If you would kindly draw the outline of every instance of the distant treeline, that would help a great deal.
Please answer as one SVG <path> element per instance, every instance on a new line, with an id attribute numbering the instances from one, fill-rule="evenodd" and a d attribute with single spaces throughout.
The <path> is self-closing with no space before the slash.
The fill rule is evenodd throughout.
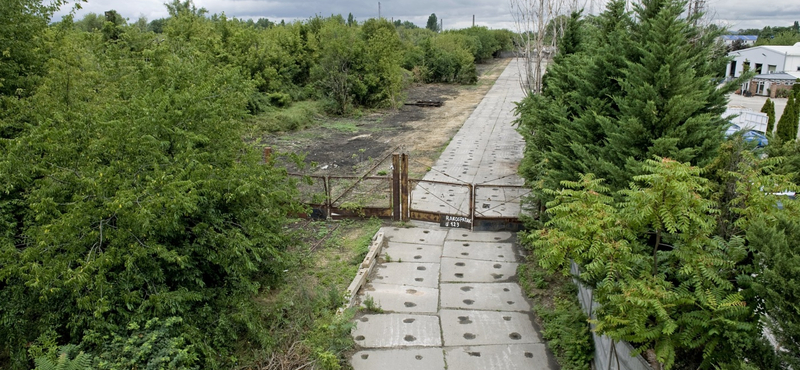
<path id="1" fill-rule="evenodd" d="M 754 35 L 759 37 L 755 45 L 792 45 L 800 41 L 800 22 L 795 21 L 792 26 L 785 27 L 775 26 L 767 26 L 762 29 L 739 29 L 737 33 L 741 35 Z"/>
<path id="2" fill-rule="evenodd" d="M 220 56 L 217 62 L 239 66 L 255 83 L 259 96 L 254 96 L 250 106 L 253 113 L 263 110 L 265 104 L 283 106 L 296 100 L 321 99 L 327 102 L 327 110 L 332 113 L 347 113 L 355 107 L 375 107 L 396 106 L 401 98 L 400 92 L 405 82 L 403 69 L 409 72 L 414 81 L 428 83 L 437 82 L 471 84 L 477 81 L 476 63 L 485 62 L 498 55 L 500 51 L 513 49 L 513 32 L 506 30 L 491 30 L 483 26 L 440 32 L 427 28 L 420 28 L 409 21 L 374 19 L 359 22 L 352 16 L 333 15 L 327 18 L 316 16 L 304 21 L 275 23 L 265 18 L 244 20 L 216 14 L 209 16 L 204 9 L 198 9 L 188 2 L 167 4 L 171 17 L 148 21 L 143 17 L 130 24 L 113 9 L 100 15 L 91 12 L 73 23 L 76 30 L 103 35 L 116 40 L 122 32 L 149 33 L 171 37 L 183 37 L 188 43 L 200 40 L 205 52 Z M 179 27 L 172 19 L 182 11 L 188 12 L 196 16 L 189 29 Z"/>

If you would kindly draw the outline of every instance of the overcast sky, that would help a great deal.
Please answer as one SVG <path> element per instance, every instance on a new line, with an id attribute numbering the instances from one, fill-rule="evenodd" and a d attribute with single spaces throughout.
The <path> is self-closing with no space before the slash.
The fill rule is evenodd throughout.
<path id="1" fill-rule="evenodd" d="M 366 0 L 194 0 L 197 7 L 204 7 L 212 14 L 224 12 L 227 16 L 245 19 L 267 18 L 274 21 L 289 21 L 306 19 L 316 14 L 324 16 L 352 13 L 359 21 L 378 16 L 378 1 Z M 510 13 L 509 0 L 381 0 L 381 15 L 386 18 L 408 20 L 424 28 L 429 15 L 433 12 L 444 21 L 444 29 L 469 27 L 472 23 L 472 15 L 476 16 L 476 24 L 489 27 L 514 29 Z M 762 28 L 766 26 L 788 26 L 800 18 L 800 0 L 707 0 L 710 15 L 716 22 L 728 25 L 733 31 L 742 28 Z M 89 0 L 76 15 L 77 20 L 90 11 L 101 15 L 106 10 L 114 9 L 132 22 L 142 16 L 150 20 L 168 16 L 163 3 L 168 0 Z M 601 9 L 603 0 L 595 0 L 594 6 L 587 0 L 580 0 L 586 2 L 586 11 L 594 7 L 596 13 Z M 70 6 L 66 5 L 57 16 L 56 20 L 69 11 Z"/>

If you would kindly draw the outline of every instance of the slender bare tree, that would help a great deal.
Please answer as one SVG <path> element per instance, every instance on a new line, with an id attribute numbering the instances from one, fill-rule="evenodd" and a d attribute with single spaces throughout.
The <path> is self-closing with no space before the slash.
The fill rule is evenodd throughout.
<path id="1" fill-rule="evenodd" d="M 510 0 L 511 13 L 516 27 L 518 55 L 524 62 L 520 65 L 521 85 L 526 94 L 535 94 L 540 92 L 542 87 L 542 77 L 548 61 L 557 50 L 557 40 L 564 30 L 566 17 L 570 12 L 582 9 L 586 4 L 586 0 Z"/>

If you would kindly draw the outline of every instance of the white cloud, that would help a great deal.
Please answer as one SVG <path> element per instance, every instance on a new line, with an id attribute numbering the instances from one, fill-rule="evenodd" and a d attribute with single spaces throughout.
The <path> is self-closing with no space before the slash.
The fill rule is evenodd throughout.
<path id="1" fill-rule="evenodd" d="M 439 19 L 443 19 L 445 28 L 460 28 L 472 26 L 472 15 L 476 15 L 476 24 L 493 28 L 513 28 L 508 0 L 381 0 L 381 14 L 384 18 L 407 20 L 424 27 L 430 13 L 435 13 Z M 195 0 L 196 6 L 207 8 L 211 14 L 224 12 L 227 16 L 246 19 L 263 17 L 272 20 L 287 20 L 306 19 L 315 15 L 328 16 L 332 14 L 341 14 L 346 17 L 351 12 L 359 21 L 378 16 L 378 1 L 366 0 L 310 0 L 306 1 L 286 0 Z M 753 0 L 707 0 L 707 6 L 715 22 L 727 24 L 734 30 L 742 28 L 761 28 L 765 26 L 789 26 L 796 20 L 800 20 L 800 3 L 796 0 L 769 0 L 767 5 L 754 5 Z M 100 14 L 112 9 L 118 11 L 122 16 L 134 21 L 140 16 L 144 16 L 149 20 L 168 16 L 163 0 L 89 0 L 76 15 L 78 19 L 88 12 Z M 600 9 L 602 0 L 594 0 L 596 14 Z M 58 13 L 57 19 L 69 11 L 68 5 Z M 589 9 L 592 0 L 585 0 Z"/>

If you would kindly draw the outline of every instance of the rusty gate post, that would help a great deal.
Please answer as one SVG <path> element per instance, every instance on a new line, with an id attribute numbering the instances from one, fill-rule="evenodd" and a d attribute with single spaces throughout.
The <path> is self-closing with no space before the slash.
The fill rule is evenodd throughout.
<path id="1" fill-rule="evenodd" d="M 474 231 L 474 225 L 476 209 L 475 208 L 475 185 L 473 184 L 469 184 L 469 194 L 470 202 L 469 200 L 470 216 L 471 220 L 470 227 L 470 231 Z"/>
<path id="2" fill-rule="evenodd" d="M 401 218 L 401 213 L 400 200 L 401 196 L 400 191 L 400 155 L 396 153 L 392 155 L 392 198 L 393 220 L 398 222 Z"/>
<path id="3" fill-rule="evenodd" d="M 401 156 L 401 170 L 400 174 L 401 198 L 402 213 L 401 220 L 404 221 L 408 221 L 410 217 L 409 191 L 408 174 L 408 154 L 404 153 Z"/>
<path id="4" fill-rule="evenodd" d="M 323 176 L 323 183 L 325 195 L 325 203 L 324 201 L 326 212 L 326 220 L 331 220 L 332 216 L 331 190 L 329 184 L 329 176 Z"/>

